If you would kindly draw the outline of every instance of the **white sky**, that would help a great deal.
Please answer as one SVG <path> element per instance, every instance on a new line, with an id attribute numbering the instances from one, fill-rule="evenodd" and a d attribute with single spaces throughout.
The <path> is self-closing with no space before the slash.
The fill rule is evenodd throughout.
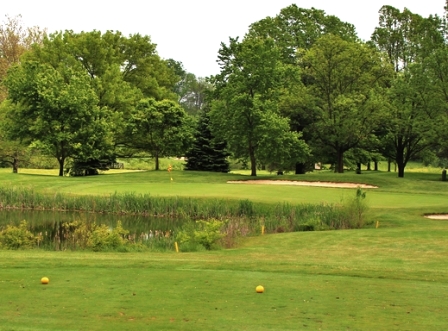
<path id="1" fill-rule="evenodd" d="M 250 24 L 268 16 L 274 17 L 284 8 L 294 3 L 299 7 L 323 9 L 327 14 L 334 15 L 347 22 L 354 24 L 361 39 L 368 40 L 378 21 L 378 10 L 384 5 L 390 5 L 401 10 L 405 7 L 416 13 L 426 17 L 430 14 L 443 15 L 445 0 L 268 0 L 132 0 L 89 0 L 17 0 L 13 1 L 1 0 L 0 17 L 22 15 L 23 24 L 27 26 L 37 26 L 48 29 L 48 32 L 70 29 L 76 32 L 98 30 L 102 31 L 111 30 L 121 31 L 125 35 L 137 33 L 151 36 L 152 41 L 157 44 L 158 54 L 164 58 L 172 58 L 183 63 L 187 71 L 203 77 L 218 73 L 219 69 L 216 60 L 221 41 L 227 43 L 229 37 L 244 36 Z"/>

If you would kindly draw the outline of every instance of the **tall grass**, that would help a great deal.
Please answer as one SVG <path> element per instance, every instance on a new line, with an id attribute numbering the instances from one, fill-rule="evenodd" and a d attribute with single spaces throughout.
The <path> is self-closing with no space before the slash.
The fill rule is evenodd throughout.
<path id="1" fill-rule="evenodd" d="M 339 205 L 327 204 L 305 204 L 293 205 L 289 203 L 281 203 L 274 205 L 255 203 L 249 200 L 232 200 L 184 197 L 158 197 L 147 194 L 121 193 L 115 193 L 108 196 L 68 195 L 57 193 L 51 195 L 35 191 L 32 187 L 0 187 L 0 209 L 19 209 L 69 211 L 80 211 L 94 213 L 126 215 L 124 214 L 194 220 L 203 219 L 215 219 L 244 220 L 249 224 L 250 232 L 258 232 L 263 225 L 267 232 L 285 232 L 307 230 L 315 230 L 357 228 L 364 226 L 365 205 L 359 202 L 359 195 L 363 193 L 359 189 L 354 199 Z"/>

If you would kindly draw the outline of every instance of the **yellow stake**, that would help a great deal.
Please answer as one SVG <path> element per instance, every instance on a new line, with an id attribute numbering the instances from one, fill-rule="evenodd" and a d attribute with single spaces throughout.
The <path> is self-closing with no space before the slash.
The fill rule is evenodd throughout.
<path id="1" fill-rule="evenodd" d="M 176 241 L 175 243 L 175 247 L 177 254 L 179 252 L 178 245 Z"/>
<path id="2" fill-rule="evenodd" d="M 377 221 L 376 224 L 376 228 L 380 227 L 379 226 L 379 221 Z"/>
<path id="3" fill-rule="evenodd" d="M 264 235 L 265 230 L 265 226 L 263 225 L 261 229 L 261 234 Z"/>

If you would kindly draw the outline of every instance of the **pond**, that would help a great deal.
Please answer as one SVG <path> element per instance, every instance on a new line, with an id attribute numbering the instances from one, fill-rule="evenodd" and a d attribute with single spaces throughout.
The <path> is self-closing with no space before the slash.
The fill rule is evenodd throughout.
<path id="1" fill-rule="evenodd" d="M 2 210 L 0 213 L 0 230 L 5 228 L 7 224 L 17 226 L 24 220 L 27 222 L 28 228 L 34 235 L 38 235 L 42 237 L 42 244 L 45 246 L 53 246 L 57 249 L 62 249 L 64 238 L 72 237 L 72 233 L 67 232 L 67 223 L 80 222 L 88 224 L 105 225 L 111 229 L 115 228 L 119 220 L 124 229 L 129 231 L 128 238 L 134 242 L 159 241 L 163 240 L 168 245 L 170 245 L 177 230 L 188 220 L 172 218 L 153 217 L 138 215 L 127 215 L 88 213 L 75 212 L 41 211 L 31 210 Z"/>

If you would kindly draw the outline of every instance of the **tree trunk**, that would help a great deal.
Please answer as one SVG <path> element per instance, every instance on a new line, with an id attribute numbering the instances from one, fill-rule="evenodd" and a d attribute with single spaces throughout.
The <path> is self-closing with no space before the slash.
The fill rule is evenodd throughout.
<path id="1" fill-rule="evenodd" d="M 371 164 L 369 161 L 367 164 L 367 169 L 365 170 L 370 171 L 371 171 Z"/>
<path id="2" fill-rule="evenodd" d="M 391 172 L 391 160 L 389 157 L 387 162 L 388 162 L 387 172 Z"/>
<path id="3" fill-rule="evenodd" d="M 400 165 L 399 163 L 398 168 L 398 176 L 399 178 L 403 178 L 404 176 L 405 165 L 403 164 Z"/>
<path id="4" fill-rule="evenodd" d="M 156 171 L 160 170 L 159 160 L 159 156 L 158 153 L 155 153 L 155 169 Z"/>
<path id="5" fill-rule="evenodd" d="M 378 171 L 378 161 L 374 161 L 374 171 Z"/>
<path id="6" fill-rule="evenodd" d="M 59 168 L 59 176 L 64 176 L 64 166 L 65 158 L 61 157 L 58 158 Z"/>
<path id="7" fill-rule="evenodd" d="M 343 158 L 344 152 L 340 149 L 339 148 L 337 155 L 337 172 L 339 173 L 343 173 L 344 171 L 344 165 Z"/>
<path id="8" fill-rule="evenodd" d="M 306 167 L 305 163 L 296 163 L 295 166 L 295 174 L 305 174 L 306 172 Z"/>
<path id="9" fill-rule="evenodd" d="M 361 174 L 361 164 L 359 161 L 357 164 L 356 174 Z"/>
<path id="10" fill-rule="evenodd" d="M 254 150 L 253 146 L 250 145 L 249 148 L 250 159 L 251 165 L 251 176 L 257 176 L 256 171 L 257 171 L 256 166 L 255 150 Z"/>
<path id="11" fill-rule="evenodd" d="M 12 166 L 13 168 L 13 173 L 18 173 L 19 163 L 18 159 L 17 158 L 13 158 Z"/>
<path id="12" fill-rule="evenodd" d="M 402 151 L 400 154 L 397 150 L 396 162 L 396 166 L 398 166 L 398 176 L 399 178 L 403 178 L 404 176 L 405 164 L 403 155 Z"/>

